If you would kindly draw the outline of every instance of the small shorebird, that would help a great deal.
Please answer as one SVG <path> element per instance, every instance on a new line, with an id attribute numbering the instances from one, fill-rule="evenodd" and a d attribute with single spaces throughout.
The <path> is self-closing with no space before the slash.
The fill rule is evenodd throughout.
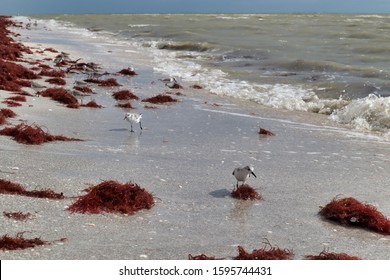
<path id="1" fill-rule="evenodd" d="M 167 87 L 169 83 L 171 83 L 176 84 L 177 82 L 177 80 L 173 77 L 169 77 L 171 78 L 159 79 L 159 80 L 165 84 Z"/>
<path id="2" fill-rule="evenodd" d="M 252 175 L 256 178 L 257 178 L 253 171 L 255 169 L 251 166 L 246 166 L 242 168 L 235 168 L 232 174 L 233 175 L 234 175 L 237 181 L 236 187 L 238 188 L 238 184 L 239 182 L 243 182 L 244 185 L 245 183 L 245 181 L 250 177 L 248 176 Z"/>
<path id="3" fill-rule="evenodd" d="M 127 120 L 131 125 L 131 131 L 129 132 L 134 132 L 132 124 L 135 123 L 139 123 L 140 125 L 140 129 L 142 130 L 141 120 L 142 116 L 142 114 L 132 113 L 126 113 L 124 119 L 125 120 Z"/>
<path id="4" fill-rule="evenodd" d="M 70 89 L 72 90 L 68 90 L 69 93 L 77 99 L 78 98 L 79 98 L 81 102 L 79 103 L 83 104 L 83 98 L 89 96 L 90 96 L 90 95 L 81 91 L 74 89 Z"/>
<path id="5" fill-rule="evenodd" d="M 45 89 L 48 88 L 44 85 L 34 81 L 31 81 L 30 84 L 31 86 L 30 87 L 34 90 L 36 94 L 40 91 Z"/>

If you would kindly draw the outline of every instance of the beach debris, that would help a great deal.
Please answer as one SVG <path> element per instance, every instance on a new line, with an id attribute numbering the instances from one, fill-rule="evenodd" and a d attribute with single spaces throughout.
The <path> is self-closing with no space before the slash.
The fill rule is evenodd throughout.
<path id="1" fill-rule="evenodd" d="M 324 250 L 318 255 L 307 255 L 306 254 L 305 259 L 312 260 L 360 260 L 360 258 L 358 257 L 349 255 L 345 253 L 339 253 L 329 252 L 325 250 Z"/>
<path id="2" fill-rule="evenodd" d="M 252 253 L 245 251 L 243 247 L 239 246 L 238 247 L 238 252 L 239 252 L 238 256 L 234 257 L 235 260 L 288 260 L 292 258 L 293 254 L 292 250 L 285 249 L 281 249 L 277 247 L 273 247 L 269 242 L 267 239 L 267 242 L 264 242 L 265 246 L 261 249 L 256 249 L 252 251 Z M 266 248 L 269 247 L 268 249 Z"/>
<path id="3" fill-rule="evenodd" d="M 3 216 L 8 217 L 6 218 L 13 219 L 19 221 L 25 221 L 31 218 L 32 216 L 32 214 L 28 212 L 27 213 L 17 212 L 3 212 Z"/>
<path id="4" fill-rule="evenodd" d="M 60 240 L 52 241 L 53 242 L 44 241 L 39 238 L 27 239 L 23 237 L 24 232 L 19 232 L 15 237 L 11 237 L 7 235 L 4 235 L 0 237 L 0 250 L 4 251 L 13 250 L 19 250 L 28 248 L 32 248 L 38 246 L 49 245 L 55 242 L 62 242 L 66 241 L 66 238 L 61 238 Z"/>
<path id="5" fill-rule="evenodd" d="M 274 133 L 270 131 L 260 127 L 259 132 L 260 135 L 263 136 L 275 136 L 275 135 Z"/>
<path id="6" fill-rule="evenodd" d="M 18 233 L 15 237 L 11 237 L 7 235 L 3 235 L 0 239 L 0 250 L 17 250 L 21 249 L 32 248 L 38 246 L 46 245 L 50 243 L 49 242 L 41 240 L 40 238 L 29 239 L 25 239 L 23 236 L 24 233 Z"/>
<path id="7" fill-rule="evenodd" d="M 60 78 L 51 78 L 44 81 L 47 82 L 51 84 L 60 85 L 66 85 L 66 81 L 64 79 Z"/>
<path id="8" fill-rule="evenodd" d="M 73 212 L 96 214 L 103 212 L 111 212 L 131 215 L 143 209 L 151 209 L 154 205 L 154 200 L 152 195 L 135 183 L 130 182 L 123 184 L 113 180 L 109 181 L 104 181 L 98 185 L 92 186 L 86 189 L 87 194 L 78 198 L 77 201 L 67 208 L 68 211 Z"/>
<path id="9" fill-rule="evenodd" d="M 132 91 L 126 90 L 123 90 L 115 92 L 112 95 L 115 100 L 139 100 L 139 97 L 138 97 L 131 92 Z"/>
<path id="10" fill-rule="evenodd" d="M 44 69 L 39 73 L 40 76 L 44 76 L 56 78 L 65 78 L 65 73 L 64 71 L 50 70 L 52 71 Z"/>
<path id="11" fill-rule="evenodd" d="M 170 103 L 177 102 L 178 100 L 168 95 L 167 95 L 160 94 L 153 97 L 147 98 L 142 100 L 142 102 L 146 102 L 156 104 Z"/>
<path id="12" fill-rule="evenodd" d="M 66 90 L 62 88 L 51 88 L 38 92 L 36 94 L 44 97 L 48 97 L 62 104 L 67 105 L 67 107 L 72 108 L 78 108 L 79 104 L 77 98 L 76 98 Z"/>
<path id="13" fill-rule="evenodd" d="M 195 84 L 191 86 L 190 87 L 190 88 L 197 89 L 203 89 L 203 87 L 199 85 Z"/>
<path id="14" fill-rule="evenodd" d="M 17 95 L 19 96 L 14 96 L 6 98 L 6 100 L 14 101 L 19 102 L 26 102 L 27 100 L 25 96 Z"/>
<path id="15" fill-rule="evenodd" d="M 246 184 L 242 184 L 233 190 L 231 194 L 233 198 L 237 199 L 246 200 L 262 200 L 262 196 L 253 188 L 250 186 Z"/>
<path id="16" fill-rule="evenodd" d="M 92 100 L 85 104 L 81 104 L 80 106 L 82 107 L 97 108 L 103 108 L 103 106 L 96 103 L 96 101 Z"/>
<path id="17" fill-rule="evenodd" d="M 30 191 L 26 190 L 23 186 L 17 183 L 16 183 L 2 179 L 0 179 L 0 193 L 3 194 L 17 195 L 30 197 L 41 198 L 55 199 L 56 200 L 63 199 L 65 198 L 63 194 L 64 193 L 57 193 L 52 190 L 48 189 L 34 190 Z"/>
<path id="18" fill-rule="evenodd" d="M 32 125 L 28 125 L 24 123 L 19 124 L 13 127 L 7 127 L 1 130 L 0 131 L 0 135 L 9 136 L 19 143 L 23 144 L 32 145 L 38 145 L 42 144 L 46 142 L 59 141 L 82 141 L 81 139 L 71 138 L 66 137 L 62 135 L 51 135 L 43 130 L 40 126 L 34 124 Z"/>
<path id="19" fill-rule="evenodd" d="M 84 93 L 93 93 L 93 90 L 90 88 L 86 86 L 74 86 L 73 89 Z"/>
<path id="20" fill-rule="evenodd" d="M 30 70 L 26 68 L 21 65 L 8 61 L 4 61 L 0 59 L 0 90 L 4 90 L 8 91 L 15 92 L 21 91 L 21 87 L 25 86 L 25 80 L 37 79 L 40 77 Z"/>
<path id="21" fill-rule="evenodd" d="M 141 123 L 142 114 L 134 113 L 126 113 L 124 119 L 125 120 L 127 120 L 131 125 L 131 132 L 134 132 L 133 127 L 133 123 L 139 123 L 141 131 L 143 129 Z"/>
<path id="22" fill-rule="evenodd" d="M 0 111 L 0 115 L 4 116 L 6 118 L 13 118 L 17 116 L 17 114 L 10 109 L 5 108 L 1 108 Z"/>
<path id="23" fill-rule="evenodd" d="M 113 78 L 109 78 L 109 79 L 99 81 L 99 86 L 106 87 L 114 87 L 121 86 L 117 81 L 117 80 Z"/>
<path id="24" fill-rule="evenodd" d="M 4 125 L 6 122 L 6 118 L 1 112 L 0 114 L 0 125 Z"/>
<path id="25" fill-rule="evenodd" d="M 346 198 L 334 198 L 333 200 L 320 210 L 319 214 L 327 219 L 337 222 L 343 225 L 355 226 L 365 228 L 383 234 L 390 234 L 390 220 L 389 220 L 373 206 L 368 204 L 364 204 L 355 199 L 356 198 L 348 197 Z"/>
<path id="26" fill-rule="evenodd" d="M 123 69 L 118 72 L 120 74 L 127 76 L 132 76 L 137 75 L 137 74 L 134 69 L 133 67 L 130 67 Z"/>
<path id="27" fill-rule="evenodd" d="M 8 105 L 6 106 L 10 107 L 18 107 L 23 105 L 19 103 L 11 100 L 6 100 L 1 103 Z"/>
<path id="28" fill-rule="evenodd" d="M 119 102 L 114 106 L 126 109 L 134 109 L 134 108 L 130 102 L 124 102 L 126 103 Z"/>
<path id="29" fill-rule="evenodd" d="M 7 29 L 10 27 L 19 27 L 21 26 L 11 20 L 11 17 L 7 16 L 0 16 L 0 59 L 5 60 L 11 61 L 15 61 L 22 57 L 22 52 L 28 53 L 32 53 L 30 48 L 27 47 L 22 44 L 17 42 L 10 36 L 9 36 L 12 32 Z M 15 38 L 18 34 L 14 34 Z"/>
<path id="30" fill-rule="evenodd" d="M 207 255 L 203 254 L 192 256 L 190 253 L 188 256 L 188 260 L 221 260 L 223 259 L 218 259 L 214 257 L 208 257 Z"/>

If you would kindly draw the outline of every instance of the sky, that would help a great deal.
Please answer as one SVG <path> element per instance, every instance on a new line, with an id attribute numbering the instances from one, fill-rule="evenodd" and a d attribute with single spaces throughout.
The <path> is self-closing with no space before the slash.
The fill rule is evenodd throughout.
<path id="1" fill-rule="evenodd" d="M 46 14 L 86 14 L 107 13 L 111 14 L 120 13 L 362 13 L 367 14 L 390 13 L 390 0 L 281 0 L 1 0 L 0 10 L 0 14 L 5 15 L 23 15 Z"/>

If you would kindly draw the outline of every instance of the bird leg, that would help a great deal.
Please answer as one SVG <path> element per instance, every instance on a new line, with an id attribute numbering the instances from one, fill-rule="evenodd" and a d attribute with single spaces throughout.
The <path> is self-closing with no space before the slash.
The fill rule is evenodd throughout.
<path id="1" fill-rule="evenodd" d="M 129 132 L 134 132 L 132 124 L 131 125 L 131 131 Z"/>
<path id="2" fill-rule="evenodd" d="M 141 131 L 143 129 L 141 123 L 141 121 L 139 122 L 140 126 Z"/>

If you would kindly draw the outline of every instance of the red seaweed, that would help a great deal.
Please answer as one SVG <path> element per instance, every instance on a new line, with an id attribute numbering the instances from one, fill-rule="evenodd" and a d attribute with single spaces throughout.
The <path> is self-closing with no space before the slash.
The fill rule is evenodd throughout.
<path id="1" fill-rule="evenodd" d="M 60 78 L 52 78 L 45 80 L 45 81 L 51 84 L 60 85 L 66 85 L 66 81 L 64 79 Z"/>
<path id="2" fill-rule="evenodd" d="M 7 100 L 2 102 L 4 104 L 5 104 L 10 107 L 18 107 L 23 105 L 19 103 L 11 100 Z"/>
<path id="3" fill-rule="evenodd" d="M 18 115 L 10 109 L 3 108 L 1 109 L 0 110 L 0 114 L 1 114 L 7 118 L 13 118 Z"/>
<path id="4" fill-rule="evenodd" d="M 307 255 L 306 254 L 305 259 L 312 260 L 360 260 L 360 258 L 355 256 L 351 256 L 345 253 L 338 253 L 328 252 L 324 250 L 318 255 Z"/>
<path id="5" fill-rule="evenodd" d="M 111 78 L 108 79 L 99 81 L 98 85 L 105 87 L 113 87 L 120 86 L 120 84 L 115 80 L 117 79 Z"/>
<path id="6" fill-rule="evenodd" d="M 116 92 L 112 94 L 113 98 L 116 100 L 129 100 L 133 99 L 138 100 L 139 98 L 130 91 L 128 90 L 122 90 L 117 92 Z"/>
<path id="7" fill-rule="evenodd" d="M 134 109 L 134 108 L 130 102 L 125 102 L 127 103 L 118 103 L 114 106 L 127 109 Z"/>
<path id="8" fill-rule="evenodd" d="M 144 99 L 141 101 L 155 104 L 169 103 L 176 102 L 179 100 L 172 98 L 172 97 L 168 95 L 163 95 L 161 94 L 156 96 Z"/>
<path id="9" fill-rule="evenodd" d="M 32 214 L 28 212 L 29 213 L 15 212 L 3 212 L 3 215 L 8 218 L 20 221 L 25 221 L 31 218 Z"/>
<path id="10" fill-rule="evenodd" d="M 262 197 L 255 189 L 250 186 L 246 184 L 243 184 L 239 186 L 239 187 L 232 191 L 232 197 L 237 199 L 248 200 L 261 200 L 262 198 Z"/>
<path id="11" fill-rule="evenodd" d="M 86 104 L 79 105 L 82 107 L 97 108 L 103 108 L 103 107 L 102 105 L 98 105 L 95 101 L 91 101 Z"/>
<path id="12" fill-rule="evenodd" d="M 122 184 L 115 181 L 105 181 L 97 185 L 92 186 L 85 190 L 87 194 L 78 198 L 78 200 L 67 209 L 71 212 L 74 212 L 96 214 L 103 212 L 114 212 L 131 215 L 142 209 L 150 209 L 154 204 L 153 196 L 138 185 L 130 182 L 128 183 Z"/>
<path id="13" fill-rule="evenodd" d="M 36 93 L 44 97 L 49 97 L 54 100 L 63 104 L 68 105 L 68 107 L 73 108 L 78 108 L 78 100 L 66 90 L 61 88 L 50 88 L 43 91 Z"/>
<path id="14" fill-rule="evenodd" d="M 277 247 L 273 247 L 269 242 L 266 242 L 264 248 L 251 251 L 253 252 L 251 253 L 245 251 L 243 247 L 239 246 L 238 247 L 239 254 L 233 259 L 238 260 L 288 260 L 292 258 L 294 253 L 290 250 L 286 249 L 281 249 Z M 271 248 L 267 249 L 267 247 L 268 246 Z"/>
<path id="15" fill-rule="evenodd" d="M 93 93 L 92 89 L 91 89 L 88 87 L 86 87 L 74 86 L 73 89 L 77 90 L 84 93 Z"/>
<path id="16" fill-rule="evenodd" d="M 27 100 L 25 96 L 23 96 L 17 95 L 19 96 L 15 96 L 6 98 L 6 100 L 14 101 L 19 102 L 26 102 Z"/>
<path id="17" fill-rule="evenodd" d="M 275 134 L 268 130 L 261 128 L 259 130 L 259 134 L 262 136 L 274 136 Z"/>
<path id="18" fill-rule="evenodd" d="M 351 197 L 346 198 L 334 199 L 320 210 L 319 214 L 327 219 L 337 222 L 343 225 L 356 226 L 365 228 L 383 234 L 390 234 L 390 220 L 389 220 L 373 206 L 368 204 L 364 204 L 355 199 Z"/>
<path id="19" fill-rule="evenodd" d="M 188 260 L 220 260 L 222 259 L 218 259 L 214 257 L 208 257 L 208 256 L 204 254 L 192 256 L 190 253 L 188 256 Z"/>
<path id="20" fill-rule="evenodd" d="M 10 136 L 17 142 L 22 144 L 33 145 L 37 145 L 42 144 L 46 142 L 59 141 L 82 141 L 79 139 L 73 138 L 69 138 L 61 135 L 53 136 L 46 132 L 40 127 L 36 125 L 31 126 L 23 123 L 12 127 L 7 127 L 1 130 L 0 131 L 0 135 Z"/>
<path id="21" fill-rule="evenodd" d="M 53 243 L 54 242 L 62 242 L 66 241 L 66 238 L 61 238 L 61 239 L 50 242 L 41 240 L 40 238 L 27 239 L 23 237 L 24 232 L 19 232 L 15 237 L 11 237 L 7 235 L 4 235 L 0 237 L 0 250 L 6 251 L 7 250 L 19 250 L 28 248 L 32 248 L 38 246 L 49 245 Z"/>
<path id="22" fill-rule="evenodd" d="M 38 74 L 41 76 L 45 76 L 59 78 L 65 78 L 65 74 L 64 71 L 59 71 L 53 70 L 51 71 L 44 69 Z"/>
<path id="23" fill-rule="evenodd" d="M 6 180 L 0 179 L 0 193 L 2 194 L 19 195 L 23 196 L 39 198 L 57 199 L 64 199 L 64 197 L 63 193 L 56 193 L 52 190 L 48 189 L 35 190 L 29 191 L 25 189 L 22 185 L 15 183 Z"/>
<path id="24" fill-rule="evenodd" d="M 15 237 L 11 237 L 7 235 L 3 235 L 0 239 L 0 250 L 16 250 L 21 249 L 32 248 L 38 246 L 46 245 L 50 243 L 49 242 L 41 240 L 40 238 L 28 239 L 23 238 L 23 233 L 18 233 Z"/>

